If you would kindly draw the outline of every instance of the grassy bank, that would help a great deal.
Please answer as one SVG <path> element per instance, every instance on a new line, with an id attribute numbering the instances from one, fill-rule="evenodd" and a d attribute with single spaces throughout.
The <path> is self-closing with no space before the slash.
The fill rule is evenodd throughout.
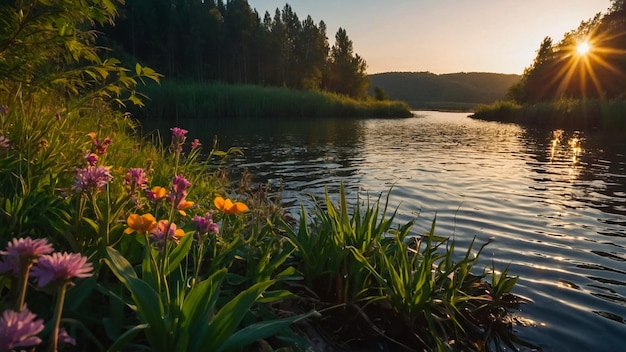
<path id="1" fill-rule="evenodd" d="M 161 85 L 152 84 L 142 88 L 141 92 L 150 97 L 145 109 L 135 112 L 139 118 L 173 119 L 177 117 L 214 118 L 302 118 L 335 117 L 384 118 L 399 118 L 411 116 L 410 108 L 405 103 L 394 101 L 378 101 L 374 100 L 360 101 L 335 94 L 311 91 L 301 91 L 284 88 L 247 85 L 233 85 L 218 83 L 204 84 L 189 82 L 174 82 L 164 80 Z"/>
<path id="2" fill-rule="evenodd" d="M 570 99 L 562 99 L 557 101 L 540 103 L 529 105 L 522 105 L 509 101 L 499 101 L 493 104 L 477 106 L 473 117 L 478 119 L 536 125 L 558 128 L 574 128 L 583 129 L 594 128 L 610 130 L 626 130 L 626 100 L 613 100 L 591 99 L 584 100 Z"/>

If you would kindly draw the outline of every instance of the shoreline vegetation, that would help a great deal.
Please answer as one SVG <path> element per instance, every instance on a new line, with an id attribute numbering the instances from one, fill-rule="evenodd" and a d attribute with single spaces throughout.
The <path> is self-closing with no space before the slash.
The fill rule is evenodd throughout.
<path id="1" fill-rule="evenodd" d="M 470 117 L 484 120 L 516 123 L 554 128 L 593 129 L 626 131 L 626 101 L 619 99 L 610 100 L 597 98 L 585 99 L 568 99 L 564 98 L 556 101 L 544 102 L 529 104 L 519 104 L 513 101 L 500 101 L 487 105 L 478 105 Z"/>
<path id="2" fill-rule="evenodd" d="M 350 118 L 404 118 L 412 116 L 411 109 L 406 103 L 398 101 L 368 99 L 359 100 L 335 93 L 289 89 L 284 87 L 267 87 L 252 85 L 239 85 L 220 83 L 177 82 L 164 80 L 161 84 L 149 84 L 137 90 L 147 96 L 146 107 L 132 112 L 139 120 L 152 119 L 163 120 L 194 117 L 200 119 L 233 118 L 293 119 L 304 118 L 315 118 L 335 116 Z"/>

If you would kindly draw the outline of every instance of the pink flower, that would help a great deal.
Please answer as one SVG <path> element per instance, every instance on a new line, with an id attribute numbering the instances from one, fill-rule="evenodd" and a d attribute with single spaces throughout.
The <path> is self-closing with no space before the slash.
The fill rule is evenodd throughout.
<path id="1" fill-rule="evenodd" d="M 100 167 L 90 166 L 86 168 L 76 170 L 76 178 L 75 183 L 71 189 L 78 192 L 83 192 L 98 191 L 111 181 L 113 177 L 110 172 L 110 167 L 98 166 Z"/>
<path id="2" fill-rule="evenodd" d="M 27 308 L 23 308 L 21 312 L 16 312 L 12 310 L 5 310 L 0 318 L 0 351 L 10 351 L 20 347 L 30 347 L 35 346 L 41 343 L 41 339 L 36 335 L 44 329 L 43 319 L 35 319 L 36 315 L 30 312 Z"/>
<path id="3" fill-rule="evenodd" d="M 173 241 L 178 244 L 179 242 L 179 238 L 185 235 L 183 229 L 178 229 L 175 223 L 170 223 L 166 220 L 160 220 L 157 224 L 157 226 L 153 227 L 150 231 L 151 234 L 149 238 L 152 242 L 156 244 L 159 248 L 163 248 L 167 240 L 168 241 Z"/>
<path id="4" fill-rule="evenodd" d="M 73 278 L 85 278 L 93 275 L 93 267 L 91 263 L 87 262 L 87 258 L 78 253 L 60 253 L 56 252 L 50 255 L 41 256 L 36 264 L 31 271 L 31 275 L 37 283 L 39 287 L 43 287 L 52 282 L 62 285 L 70 283 Z"/>
<path id="5" fill-rule="evenodd" d="M 15 238 L 7 244 L 7 247 L 5 251 L 0 251 L 0 253 L 3 257 L 0 263 L 0 273 L 11 272 L 15 277 L 19 277 L 23 274 L 23 269 L 27 267 L 32 263 L 36 261 L 40 256 L 52 253 L 54 249 L 51 244 L 50 245 L 46 239 L 36 239 L 34 240 L 29 237 L 24 238 Z"/>
<path id="6" fill-rule="evenodd" d="M 191 144 L 191 146 L 192 150 L 193 150 L 201 146 L 202 145 L 199 141 L 198 139 L 194 139 L 194 140 Z"/>

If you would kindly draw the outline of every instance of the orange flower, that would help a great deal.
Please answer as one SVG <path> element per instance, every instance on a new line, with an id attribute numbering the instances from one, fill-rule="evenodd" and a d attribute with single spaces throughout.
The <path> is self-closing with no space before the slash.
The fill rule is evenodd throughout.
<path id="1" fill-rule="evenodd" d="M 177 209 L 179 213 L 183 216 L 187 216 L 186 215 L 185 209 L 186 210 L 190 208 L 194 205 L 194 202 L 188 201 L 183 198 L 184 199 L 181 199 L 177 206 Z"/>
<path id="2" fill-rule="evenodd" d="M 129 234 L 135 231 L 139 234 L 143 235 L 149 231 L 157 225 L 156 220 L 152 214 L 149 213 L 141 215 L 136 214 L 132 214 L 127 218 L 127 222 L 128 228 L 124 232 L 125 234 Z"/>
<path id="3" fill-rule="evenodd" d="M 241 202 L 233 202 L 229 199 L 225 199 L 219 196 L 214 199 L 214 204 L 218 210 L 222 211 L 226 214 L 238 214 L 247 211 L 248 209 L 247 205 Z"/>
<path id="4" fill-rule="evenodd" d="M 157 202 L 161 200 L 166 197 L 167 193 L 167 191 L 164 187 L 156 186 L 155 185 L 148 193 L 148 199 Z"/>

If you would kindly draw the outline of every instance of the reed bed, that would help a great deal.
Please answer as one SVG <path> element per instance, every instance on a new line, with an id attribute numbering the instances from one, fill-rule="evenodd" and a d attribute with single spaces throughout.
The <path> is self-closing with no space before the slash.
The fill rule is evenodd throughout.
<path id="1" fill-rule="evenodd" d="M 222 118 L 278 118 L 282 119 L 303 118 L 334 117 L 382 118 L 400 118 L 412 116 L 407 104 L 397 101 L 357 100 L 344 96 L 324 92 L 295 90 L 278 87 L 265 87 L 250 85 L 234 85 L 219 83 L 210 83 L 178 82 L 164 81 L 161 85 L 151 84 L 142 88 L 141 92 L 150 98 L 146 108 L 134 114 L 140 118 L 165 120 L 183 117 L 191 117 L 203 119 Z"/>

